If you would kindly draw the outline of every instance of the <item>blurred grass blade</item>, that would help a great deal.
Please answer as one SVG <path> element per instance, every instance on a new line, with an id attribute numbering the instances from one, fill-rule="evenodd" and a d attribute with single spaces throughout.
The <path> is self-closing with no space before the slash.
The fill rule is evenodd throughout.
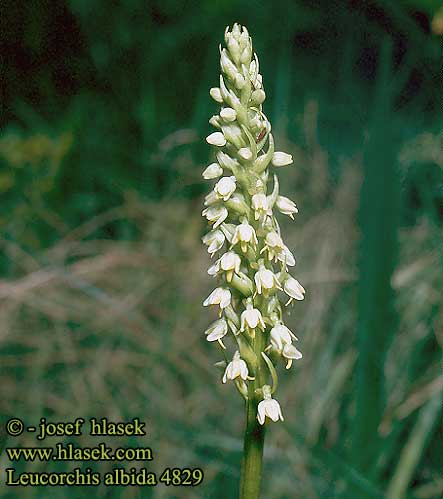
<path id="1" fill-rule="evenodd" d="M 428 439 L 441 412 L 443 399 L 441 391 L 438 395 L 433 397 L 421 410 L 416 423 L 409 439 L 402 451 L 400 457 L 396 470 L 387 490 L 387 499 L 403 499 L 415 472 Z"/>
<path id="2" fill-rule="evenodd" d="M 395 146 L 395 137 L 388 133 L 384 123 L 386 114 L 392 106 L 392 96 L 385 90 L 389 87 L 392 50 L 391 42 L 385 39 L 382 48 L 378 80 L 374 102 L 374 113 L 364 161 L 365 175 L 361 194 L 360 217 L 361 243 L 359 269 L 359 315 L 357 331 L 358 348 L 357 367 L 357 377 L 355 389 L 356 407 L 351 448 L 351 458 L 356 467 L 362 471 L 369 472 L 370 477 L 380 450 L 377 435 L 385 404 L 384 364 L 387 350 L 394 331 L 393 297 L 391 279 L 397 256 L 397 233 L 399 214 L 399 175 L 396 167 Z"/>

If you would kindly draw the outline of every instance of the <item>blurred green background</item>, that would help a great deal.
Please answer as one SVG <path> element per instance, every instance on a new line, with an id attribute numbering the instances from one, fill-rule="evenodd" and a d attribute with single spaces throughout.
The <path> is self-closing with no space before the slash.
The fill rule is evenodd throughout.
<path id="1" fill-rule="evenodd" d="M 213 316 L 200 306 L 213 284 L 206 274 L 209 259 L 200 241 L 206 227 L 200 215 L 203 195 L 209 188 L 200 175 L 212 156 L 204 140 L 210 129 L 207 120 L 217 110 L 207 92 L 218 80 L 218 48 L 225 26 L 237 21 L 248 26 L 260 60 L 267 97 L 264 110 L 273 125 L 277 147 L 295 155 L 295 165 L 281 171 L 281 192 L 295 200 L 301 209 L 295 223 L 282 225 L 287 244 L 298 257 L 297 276 L 308 291 L 305 301 L 294 306 L 287 324 L 297 333 L 304 356 L 292 371 L 282 374 L 279 397 L 286 422 L 268 428 L 263 499 L 363 498 L 432 499 L 443 498 L 442 375 L 443 315 L 443 131 L 441 101 L 441 42 L 443 22 L 440 0 L 375 1 L 176 1 L 32 0 L 25 3 L 7 0 L 2 3 L 3 79 L 0 149 L 0 377 L 0 413 L 3 420 L 15 415 L 34 425 L 42 416 L 54 421 L 93 417 L 123 420 L 139 417 L 149 426 L 149 438 L 119 440 L 120 445 L 150 445 L 156 459 L 147 467 L 158 472 L 167 466 L 204 468 L 205 482 L 197 488 L 6 488 L 1 476 L 0 493 L 3 498 L 236 498 L 244 419 L 243 403 L 233 388 L 222 385 L 213 364 L 220 359 L 217 350 L 205 342 L 203 332 Z M 19 471 L 66 471 L 68 463 L 16 463 Z M 35 446 L 34 436 L 6 437 L 2 427 L 1 446 Z M 11 466 L 2 452 L 0 469 Z M 76 444 L 89 445 L 95 440 L 83 437 Z M 105 462 L 92 468 L 102 471 L 111 469 Z"/>

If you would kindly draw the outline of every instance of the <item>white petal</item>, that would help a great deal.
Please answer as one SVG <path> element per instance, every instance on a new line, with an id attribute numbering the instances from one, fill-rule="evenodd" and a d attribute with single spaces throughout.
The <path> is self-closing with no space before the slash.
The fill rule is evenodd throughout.
<path id="1" fill-rule="evenodd" d="M 264 424 L 265 420 L 265 409 L 264 402 L 266 401 L 261 401 L 258 405 L 257 416 L 258 422 L 262 425 Z"/>

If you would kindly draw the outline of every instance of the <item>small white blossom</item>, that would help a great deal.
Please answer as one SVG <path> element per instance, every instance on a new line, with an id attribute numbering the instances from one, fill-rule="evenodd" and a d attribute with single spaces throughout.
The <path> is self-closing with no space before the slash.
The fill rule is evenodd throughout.
<path id="1" fill-rule="evenodd" d="M 223 174 L 223 170 L 218 163 L 212 163 L 204 170 L 202 174 L 203 178 L 207 180 L 214 179 L 219 177 Z"/>
<path id="2" fill-rule="evenodd" d="M 228 216 L 228 209 L 224 206 L 211 206 L 202 211 L 202 215 L 206 217 L 209 222 L 214 223 L 213 228 L 217 228 Z"/>
<path id="3" fill-rule="evenodd" d="M 266 195 L 263 193 L 259 193 L 252 196 L 252 206 L 254 210 L 255 214 L 255 220 L 257 220 L 263 215 L 267 214 L 269 210 L 268 201 Z"/>
<path id="4" fill-rule="evenodd" d="M 277 400 L 272 399 L 270 387 L 268 385 L 264 385 L 262 389 L 263 390 L 264 398 L 258 405 L 257 418 L 259 422 L 262 426 L 265 422 L 266 417 L 270 418 L 273 422 L 277 422 L 279 420 L 284 421 L 282 413 L 281 408 Z"/>
<path id="5" fill-rule="evenodd" d="M 225 348 L 224 343 L 223 345 L 222 339 L 228 332 L 228 325 L 225 319 L 221 318 L 211 324 L 205 332 L 207 341 L 211 342 L 218 341 L 222 348 Z"/>
<path id="6" fill-rule="evenodd" d="M 213 265 L 208 268 L 207 273 L 211 276 L 215 276 L 219 273 L 220 269 L 220 259 L 218 259 Z"/>
<path id="7" fill-rule="evenodd" d="M 209 92 L 211 97 L 217 102 L 222 104 L 223 100 L 221 93 L 220 88 L 216 87 L 212 87 Z"/>
<path id="8" fill-rule="evenodd" d="M 271 344 L 277 351 L 281 352 L 285 345 L 289 345 L 292 344 L 292 340 L 297 340 L 296 336 L 283 324 L 277 324 L 271 329 L 270 334 Z"/>
<path id="9" fill-rule="evenodd" d="M 224 107 L 220 112 L 220 117 L 224 120 L 228 122 L 232 122 L 236 120 L 237 114 L 235 110 L 229 107 Z"/>
<path id="10" fill-rule="evenodd" d="M 214 191 L 211 191 L 210 193 L 205 196 L 205 198 L 204 205 L 207 206 L 213 205 L 219 202 L 220 199 Z"/>
<path id="11" fill-rule="evenodd" d="M 214 132 L 205 138 L 208 144 L 220 147 L 226 145 L 226 139 L 222 132 Z"/>
<path id="12" fill-rule="evenodd" d="M 272 158 L 272 162 L 273 166 L 278 167 L 286 166 L 292 164 L 293 160 L 292 155 L 288 154 L 284 152 L 275 152 Z"/>
<path id="13" fill-rule="evenodd" d="M 263 248 L 259 253 L 268 252 L 268 258 L 270 261 L 277 260 L 277 255 L 281 254 L 284 250 L 285 246 L 279 234 L 275 231 L 271 231 L 266 234 L 265 240 L 265 244 Z"/>
<path id="14" fill-rule="evenodd" d="M 234 272 L 238 274 L 240 269 L 241 262 L 241 258 L 233 251 L 229 251 L 223 255 L 220 259 L 220 269 L 227 272 L 226 277 L 227 282 L 231 282 L 232 278 Z"/>
<path id="15" fill-rule="evenodd" d="M 225 308 L 231 303 L 231 293 L 229 289 L 219 287 L 214 290 L 210 294 L 203 303 L 203 306 L 219 305 L 221 310 Z"/>
<path id="16" fill-rule="evenodd" d="M 271 270 L 267 269 L 262 265 L 259 270 L 255 274 L 254 278 L 256 285 L 258 294 L 265 294 L 272 289 L 281 289 L 281 287 L 276 276 Z"/>
<path id="17" fill-rule="evenodd" d="M 226 201 L 228 200 L 235 191 L 236 187 L 236 179 L 234 175 L 229 177 L 223 177 L 218 181 L 214 187 L 214 191 L 218 197 Z"/>
<path id="18" fill-rule="evenodd" d="M 291 219 L 295 219 L 294 218 L 293 214 L 299 213 L 298 212 L 296 205 L 293 201 L 286 197 L 282 196 L 278 196 L 276 201 L 276 205 L 280 212 L 286 215 L 288 215 Z"/>
<path id="19" fill-rule="evenodd" d="M 208 252 L 212 257 L 223 245 L 225 241 L 225 235 L 221 230 L 217 229 L 209 232 L 202 238 L 203 243 L 208 246 Z"/>
<path id="20" fill-rule="evenodd" d="M 290 276 L 285 280 L 283 287 L 286 293 L 290 298 L 286 304 L 287 305 L 291 303 L 294 299 L 300 301 L 304 299 L 305 290 L 298 280 Z"/>
<path id="21" fill-rule="evenodd" d="M 222 380 L 224 384 L 229 380 L 233 380 L 239 377 L 245 381 L 247 380 L 248 376 L 248 368 L 246 362 L 242 359 L 241 359 L 239 351 L 236 351 L 231 362 L 227 366 Z"/>
<path id="22" fill-rule="evenodd" d="M 251 337 L 255 337 L 255 330 L 257 327 L 262 330 L 265 330 L 266 327 L 262 317 L 261 312 L 257 309 L 255 309 L 250 301 L 246 305 L 246 310 L 243 311 L 241 315 L 241 324 L 240 331 L 243 332 L 248 328 L 251 333 Z"/>
<path id="23" fill-rule="evenodd" d="M 257 237 L 254 229 L 245 219 L 241 224 L 237 225 L 232 239 L 232 244 L 233 246 L 240 242 L 241 249 L 245 253 L 247 250 L 247 245 L 249 244 L 255 247 L 258 243 Z"/>
<path id="24" fill-rule="evenodd" d="M 286 344 L 283 348 L 282 354 L 288 361 L 286 367 L 286 369 L 290 369 L 294 360 L 298 360 L 302 358 L 302 354 L 294 345 L 290 344 Z"/>
<path id="25" fill-rule="evenodd" d="M 287 266 L 294 266 L 296 262 L 295 259 L 294 255 L 292 253 L 286 245 L 283 245 L 283 250 L 277 253 L 277 260 L 283 262 L 281 263 L 286 263 Z"/>

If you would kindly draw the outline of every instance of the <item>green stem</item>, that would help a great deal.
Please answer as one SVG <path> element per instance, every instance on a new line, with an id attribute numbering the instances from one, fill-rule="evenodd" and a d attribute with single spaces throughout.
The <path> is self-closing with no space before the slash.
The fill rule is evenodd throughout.
<path id="1" fill-rule="evenodd" d="M 240 499 L 259 499 L 261 481 L 263 449 L 264 444 L 265 430 L 264 426 L 260 425 L 257 420 L 257 408 L 258 402 L 257 397 L 253 392 L 254 383 L 250 383 L 249 396 L 246 407 L 247 411 L 246 426 L 244 440 L 244 451 L 241 471 L 240 492 Z"/>
<path id="2" fill-rule="evenodd" d="M 265 371 L 266 367 L 260 353 L 264 349 L 265 338 L 264 333 L 257 332 L 254 342 L 254 349 L 258 362 L 254 381 L 249 382 L 248 387 L 248 399 L 246 405 L 246 424 L 244 440 L 244 450 L 241 470 L 240 489 L 240 499 L 259 499 L 261 482 L 263 453 L 265 433 L 265 426 L 259 424 L 257 418 L 257 409 L 260 399 L 255 390 L 263 386 L 265 378 Z"/>

